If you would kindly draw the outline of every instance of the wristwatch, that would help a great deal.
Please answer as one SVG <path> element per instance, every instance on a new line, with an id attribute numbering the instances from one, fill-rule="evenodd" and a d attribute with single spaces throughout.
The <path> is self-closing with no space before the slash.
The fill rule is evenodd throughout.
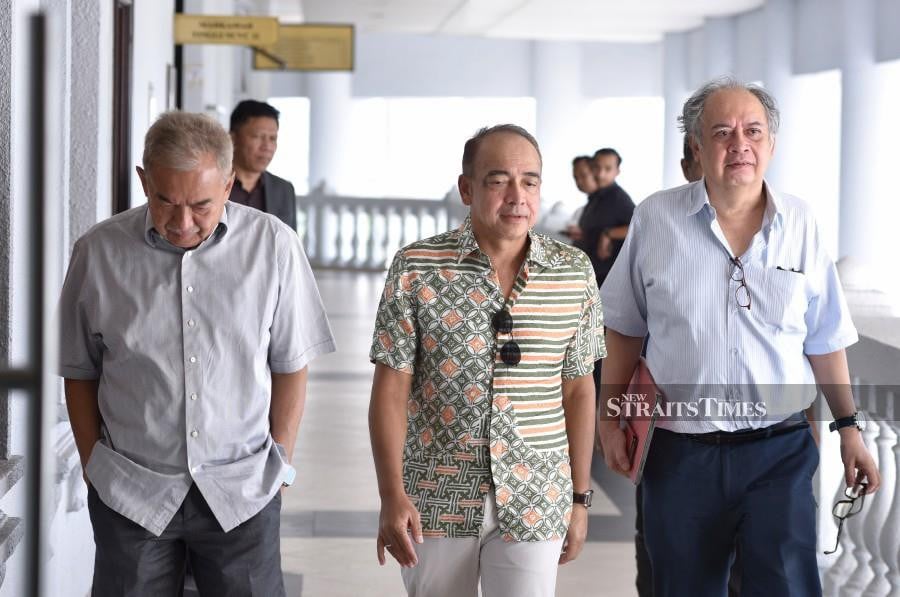
<path id="1" fill-rule="evenodd" d="M 855 426 L 860 431 L 864 430 L 866 426 L 866 421 L 863 412 L 855 412 L 853 415 L 837 419 L 829 424 L 829 431 L 835 431 L 846 427 Z"/>
<path id="2" fill-rule="evenodd" d="M 582 505 L 586 508 L 590 508 L 592 504 L 592 498 L 594 491 L 589 489 L 587 492 L 581 493 L 573 492 L 573 503 Z"/>
<path id="3" fill-rule="evenodd" d="M 287 471 L 285 473 L 282 484 L 282 487 L 287 487 L 291 486 L 294 482 L 296 478 L 296 471 L 293 466 L 289 466 Z"/>

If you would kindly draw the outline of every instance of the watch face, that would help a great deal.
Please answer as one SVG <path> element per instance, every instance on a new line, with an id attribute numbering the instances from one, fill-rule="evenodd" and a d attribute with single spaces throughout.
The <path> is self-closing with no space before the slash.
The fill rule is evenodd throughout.
<path id="1" fill-rule="evenodd" d="M 863 412 L 859 410 L 855 415 L 856 423 L 857 427 L 862 431 L 866 429 L 867 421 Z"/>

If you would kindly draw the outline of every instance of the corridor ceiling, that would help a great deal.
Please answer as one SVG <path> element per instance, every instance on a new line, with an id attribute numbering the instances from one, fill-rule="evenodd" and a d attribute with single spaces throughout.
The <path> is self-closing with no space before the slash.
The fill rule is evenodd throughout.
<path id="1" fill-rule="evenodd" d="M 286 22 L 329 23 L 353 23 L 360 32 L 439 34 L 520 39 L 638 42 L 659 41 L 666 32 L 684 31 L 700 26 L 706 18 L 725 17 L 763 6 L 765 0 L 268 0 L 270 14 L 276 15 Z"/>

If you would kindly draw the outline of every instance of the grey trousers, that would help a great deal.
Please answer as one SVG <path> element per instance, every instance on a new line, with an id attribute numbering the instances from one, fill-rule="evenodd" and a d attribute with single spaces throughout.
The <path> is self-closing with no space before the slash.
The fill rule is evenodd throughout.
<path id="1" fill-rule="evenodd" d="M 227 533 L 222 530 L 199 490 L 194 485 L 165 531 L 158 537 L 105 505 L 93 488 L 89 488 L 88 503 L 96 547 L 92 597 L 177 597 L 182 595 L 187 559 L 201 596 L 220 597 L 281 597 L 285 595 L 280 556 L 280 520 L 281 498 L 279 491 L 267 506 L 256 515 Z"/>

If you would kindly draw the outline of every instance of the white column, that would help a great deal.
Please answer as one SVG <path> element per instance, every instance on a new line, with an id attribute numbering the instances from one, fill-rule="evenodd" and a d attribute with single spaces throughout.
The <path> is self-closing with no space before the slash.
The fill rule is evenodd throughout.
<path id="1" fill-rule="evenodd" d="M 704 58 L 705 78 L 710 79 L 733 73 L 735 31 L 734 22 L 731 17 L 718 17 L 707 19 L 703 27 L 704 43 Z"/>
<path id="2" fill-rule="evenodd" d="M 548 208 L 558 201 L 579 196 L 571 177 L 571 161 L 577 154 L 603 146 L 603 139 L 596 139 L 596 147 L 590 148 L 580 147 L 576 133 L 580 125 L 585 103 L 581 91 L 581 49 L 578 44 L 570 42 L 536 41 L 533 46 L 532 75 L 532 92 L 536 102 L 536 131 L 532 131 L 539 142 L 543 158 L 542 185 L 542 199 Z"/>
<path id="3" fill-rule="evenodd" d="M 352 97 L 352 74 L 343 72 L 335 73 L 307 73 L 307 89 L 310 102 L 309 184 L 311 190 L 323 182 L 328 193 L 340 188 L 341 176 L 353 175 L 343 165 L 343 157 L 346 153 L 345 140 L 348 136 L 349 115 Z"/>
<path id="4" fill-rule="evenodd" d="M 884 233 L 892 222 L 880 223 L 878 217 L 880 200 L 872 170 L 876 157 L 875 132 L 877 125 L 872 116 L 876 114 L 878 91 L 875 58 L 875 0 L 839 0 L 842 44 L 841 66 L 842 70 L 841 164 L 839 254 L 841 258 L 851 256 L 857 263 L 870 264 L 876 260 L 879 247 L 890 246 Z"/>
<path id="5" fill-rule="evenodd" d="M 792 0 L 768 0 L 763 8 L 765 28 L 763 85 L 773 94 L 779 107 L 782 118 L 782 125 L 776 141 L 776 153 L 769 166 L 766 178 L 776 189 L 790 192 L 791 183 L 790 179 L 791 165 L 795 159 L 792 144 L 791 125 L 796 114 L 794 92 L 792 61 L 793 53 L 793 32 L 794 4 Z"/>
<path id="6" fill-rule="evenodd" d="M 663 183 L 666 188 L 676 186 L 685 183 L 680 167 L 680 160 L 683 155 L 683 136 L 678 127 L 678 117 L 681 113 L 684 102 L 690 94 L 687 84 L 688 74 L 688 46 L 686 33 L 667 33 L 664 38 L 664 56 L 663 91 L 665 104 L 664 113 L 664 142 Z"/>

